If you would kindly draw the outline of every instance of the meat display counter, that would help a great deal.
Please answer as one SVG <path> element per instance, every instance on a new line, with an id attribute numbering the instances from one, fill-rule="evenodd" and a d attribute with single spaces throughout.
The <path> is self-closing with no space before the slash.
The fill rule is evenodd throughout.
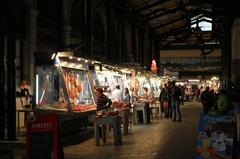
<path id="1" fill-rule="evenodd" d="M 68 57 L 58 57 L 56 61 L 55 65 L 51 65 L 37 66 L 35 71 L 36 73 L 36 80 L 35 93 L 36 105 L 35 112 L 55 112 L 59 115 L 60 123 L 60 128 L 63 134 L 65 133 L 69 133 L 69 131 L 75 131 L 80 130 L 87 127 L 89 123 L 89 116 L 94 115 L 96 111 L 96 107 L 94 95 L 88 73 L 88 63 L 78 58 Z"/>

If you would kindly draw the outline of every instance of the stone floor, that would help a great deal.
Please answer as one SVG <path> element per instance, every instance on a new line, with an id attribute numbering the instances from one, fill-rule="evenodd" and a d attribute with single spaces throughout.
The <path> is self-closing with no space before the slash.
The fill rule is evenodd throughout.
<path id="1" fill-rule="evenodd" d="M 105 144 L 101 143 L 100 146 L 95 146 L 95 142 L 94 138 L 88 140 L 80 144 L 64 147 L 64 151 L 65 159 L 136 159 L 181 159 L 194 159 L 195 157 L 196 139 L 198 122 L 199 120 L 199 115 L 202 110 L 201 108 L 201 104 L 197 102 L 190 102 L 181 107 L 183 118 L 183 122 L 174 122 L 170 119 L 162 118 L 154 120 L 151 124 L 145 125 L 134 125 L 132 130 L 132 134 L 123 136 L 123 144 L 119 146 L 115 146 L 113 143 L 113 134 L 110 132 L 108 135 L 107 143 Z"/>
<path id="2" fill-rule="evenodd" d="M 122 136 L 123 145 L 114 146 L 113 141 L 113 135 L 110 131 L 107 135 L 107 144 L 100 143 L 100 146 L 95 146 L 95 141 L 93 137 L 79 144 L 67 146 L 64 147 L 64 158 L 67 159 L 194 159 L 195 157 L 196 140 L 197 134 L 197 129 L 199 118 L 200 112 L 202 111 L 201 104 L 197 102 L 188 102 L 183 106 L 181 106 L 183 117 L 183 122 L 173 122 L 172 120 L 162 117 L 158 119 L 154 119 L 151 123 L 146 125 L 142 124 L 132 126 L 132 134 Z M 14 157 L 4 157 L 4 159 L 10 158 L 13 159 L 23 159 L 24 153 L 25 153 L 23 145 L 24 145 L 24 141 L 19 140 L 22 149 L 16 148 L 18 149 L 13 150 Z M 0 155 L 0 159 L 4 156 Z M 10 145 L 7 147 L 11 147 L 11 143 Z"/>

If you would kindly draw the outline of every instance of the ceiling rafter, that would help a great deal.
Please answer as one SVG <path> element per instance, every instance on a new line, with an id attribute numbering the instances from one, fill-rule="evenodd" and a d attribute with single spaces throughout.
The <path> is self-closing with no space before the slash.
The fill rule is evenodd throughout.
<path id="1" fill-rule="evenodd" d="M 166 10 L 164 13 L 160 13 L 153 16 L 151 16 L 147 18 L 146 18 L 143 20 L 149 21 L 160 17 L 168 14 L 174 13 L 180 10 L 177 6 L 176 8 Z"/>
<path id="2" fill-rule="evenodd" d="M 211 18 L 215 17 L 214 16 L 214 13 L 210 11 L 208 11 L 205 9 L 199 8 L 195 8 L 197 9 L 193 9 L 189 11 L 187 11 L 187 14 L 191 17 L 193 17 L 201 14 L 206 17 Z"/>
<path id="3" fill-rule="evenodd" d="M 196 20 L 196 21 L 191 23 L 191 25 L 199 23 L 204 21 L 207 22 L 212 23 L 214 21 L 204 18 L 200 20 Z"/>
<path id="4" fill-rule="evenodd" d="M 182 17 L 175 19 L 171 21 L 169 21 L 167 22 L 154 27 L 152 28 L 154 29 L 158 29 L 165 26 L 176 22 L 181 20 L 185 19 L 185 17 Z"/>
<path id="5" fill-rule="evenodd" d="M 222 0 L 209 0 L 147 0 L 124 0 L 129 2 L 134 6 L 133 9 L 134 11 L 139 13 L 139 15 L 142 19 L 143 23 L 148 24 L 151 30 L 155 31 L 156 34 L 154 34 L 161 44 L 165 44 L 182 45 L 190 45 L 195 43 L 199 41 L 204 45 L 209 44 L 221 44 L 223 36 L 223 25 L 225 21 L 223 19 L 237 12 L 238 10 L 235 3 L 230 3 L 230 1 Z M 201 22 L 208 22 L 212 24 L 212 31 L 205 31 L 197 32 L 197 29 L 191 27 L 191 26 Z M 230 12 L 226 15 L 224 11 Z M 237 17 L 238 14 L 233 17 Z M 209 41 L 206 44 L 205 41 Z M 228 20 L 231 21 L 232 19 Z"/>
<path id="6" fill-rule="evenodd" d="M 165 13 L 167 10 L 164 8 L 158 8 L 160 9 L 156 9 L 151 12 L 147 14 L 142 15 L 146 18 L 153 16 L 151 15 L 155 15 L 155 14 L 160 12 Z"/>
<path id="7" fill-rule="evenodd" d="M 152 29 L 150 25 L 148 24 L 150 23 L 145 23 L 143 20 L 142 15 L 140 15 L 140 13 L 135 10 L 133 5 L 127 0 L 124 0 L 129 9 L 135 16 L 139 18 L 140 22 L 144 24 L 145 25 L 148 30 L 149 28 L 149 30 L 154 36 L 155 38 L 156 36 L 156 31 Z"/>
<path id="8" fill-rule="evenodd" d="M 159 0 L 150 4 L 147 4 L 143 7 L 137 9 L 136 11 L 141 12 L 148 9 L 153 7 L 164 3 L 170 1 L 168 0 Z"/>
<path id="9" fill-rule="evenodd" d="M 181 34 L 185 34 L 186 33 L 190 34 L 193 32 L 191 30 L 186 28 L 183 26 L 184 27 L 180 27 L 177 29 L 172 30 L 164 33 L 159 36 L 160 39 L 167 38 L 165 37 L 173 36 Z"/>

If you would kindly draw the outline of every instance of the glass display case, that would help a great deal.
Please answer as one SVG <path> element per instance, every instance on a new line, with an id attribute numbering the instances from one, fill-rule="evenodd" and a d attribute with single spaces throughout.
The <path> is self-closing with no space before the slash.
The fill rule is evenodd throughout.
<path id="1" fill-rule="evenodd" d="M 139 96 L 143 95 L 144 91 L 143 87 L 144 89 L 144 87 L 148 88 L 149 91 L 152 91 L 151 83 L 149 77 L 150 76 L 143 75 L 139 75 L 137 76 L 136 77 L 136 92 L 138 96 Z"/>
<path id="2" fill-rule="evenodd" d="M 103 70 L 101 71 L 95 71 L 96 75 L 96 81 L 94 83 L 94 87 L 102 87 L 105 91 L 105 95 L 106 95 L 111 98 L 111 94 L 109 94 L 110 92 L 114 90 L 117 85 L 119 85 L 121 92 L 124 92 L 124 88 L 129 88 L 130 86 L 130 74 L 128 77 L 127 74 L 122 73 L 109 70 Z"/>
<path id="3" fill-rule="evenodd" d="M 152 90 L 154 95 L 154 97 L 159 97 L 160 93 L 160 78 L 155 76 L 151 76 L 153 77 L 150 77 L 150 81 Z"/>
<path id="4" fill-rule="evenodd" d="M 57 64 L 53 66 L 38 66 L 36 69 L 36 100 L 37 108 L 44 109 L 48 109 L 61 111 L 78 112 L 84 112 L 93 110 L 97 110 L 96 109 L 95 101 L 93 97 L 92 87 L 90 82 L 87 69 L 82 69 L 85 67 L 79 62 L 73 60 L 75 59 L 65 58 L 59 58 Z"/>

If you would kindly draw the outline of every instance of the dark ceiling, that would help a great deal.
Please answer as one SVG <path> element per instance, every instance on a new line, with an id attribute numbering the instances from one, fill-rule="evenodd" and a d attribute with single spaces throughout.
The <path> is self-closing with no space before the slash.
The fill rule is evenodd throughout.
<path id="1" fill-rule="evenodd" d="M 237 7 L 236 1 L 232 0 L 127 0 L 128 6 L 143 22 L 149 26 L 153 34 L 157 36 L 160 41 L 162 48 L 171 49 L 175 47 L 178 48 L 182 46 L 186 47 L 187 46 L 193 48 L 200 47 L 204 45 L 206 47 L 215 48 L 220 47 L 221 43 L 224 38 L 224 34 L 226 30 L 226 26 L 231 25 L 233 18 L 239 14 Z M 212 24 L 212 31 L 203 31 L 203 28 L 199 25 L 197 25 L 201 22 L 206 22 Z M 191 27 L 194 23 L 196 27 Z"/>

